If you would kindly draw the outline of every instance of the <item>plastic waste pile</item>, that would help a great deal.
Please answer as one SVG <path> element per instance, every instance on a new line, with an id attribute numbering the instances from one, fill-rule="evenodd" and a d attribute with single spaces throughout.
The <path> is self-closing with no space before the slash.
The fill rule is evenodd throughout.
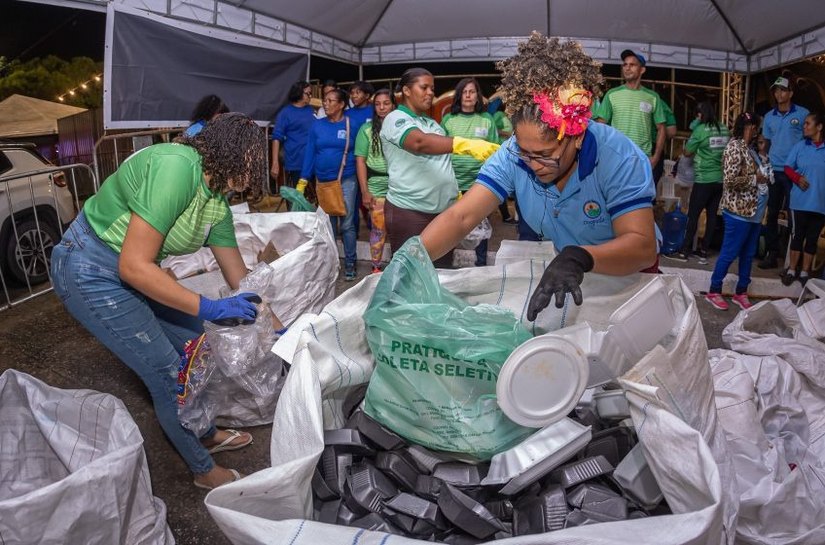
<path id="1" fill-rule="evenodd" d="M 541 430 L 517 446 L 494 456 L 490 462 L 472 463 L 407 442 L 357 409 L 349 418 L 344 428 L 324 432 L 325 447 L 312 479 L 315 513 L 318 521 L 449 543 L 475 543 L 598 523 L 670 513 L 635 435 L 622 389 L 589 391 L 573 418 L 565 418 Z"/>
<path id="2" fill-rule="evenodd" d="M 543 255 L 481 270 L 439 271 L 433 284 L 424 270 L 396 276 L 391 270 L 367 278 L 326 306 L 321 314 L 302 316 L 272 349 L 292 365 L 275 414 L 271 447 L 272 466 L 210 492 L 205 501 L 211 515 L 233 542 L 288 545 L 299 542 L 476 543 L 512 537 L 512 543 L 625 544 L 643 535 L 648 542 L 663 545 L 731 543 L 736 527 L 736 498 L 731 497 L 731 465 L 713 405 L 713 386 L 694 297 L 677 278 L 642 275 L 624 278 L 589 275 L 583 283 L 584 305 L 543 311 L 534 323 L 523 321 L 527 298 L 547 263 Z M 544 372 L 566 386 L 546 391 L 539 363 L 550 354 L 558 365 Z M 479 419 L 492 433 L 471 435 L 475 414 L 509 423 L 501 429 Z M 479 328 L 484 307 L 500 310 L 496 328 Z M 386 391 L 369 401 L 377 373 L 382 373 Z M 495 381 L 478 380 L 481 371 L 495 373 Z M 459 337 L 465 352 L 446 346 Z M 430 437 L 426 443 L 417 436 L 416 424 Z M 469 448 L 435 445 L 439 441 L 461 445 Z M 416 289 L 396 280 L 407 278 Z M 435 289 L 448 291 L 459 303 Z M 407 416 L 386 418 L 392 412 Z"/>
<path id="3" fill-rule="evenodd" d="M 552 531 L 570 527 L 671 513 L 636 436 L 624 392 L 615 381 L 619 374 L 671 333 L 677 321 L 665 284 L 655 277 L 612 314 L 604 331 L 595 331 L 586 321 L 533 339 L 510 312 L 487 305 L 471 306 L 440 287 L 434 270 L 424 260 L 423 248 L 411 241 L 395 257 L 377 286 L 363 321 L 376 365 L 362 404 L 363 389 L 353 390 L 343 404 L 344 409 L 364 406 L 351 414 L 342 429 L 324 431 L 324 449 L 312 480 L 316 520 L 448 543 L 472 543 Z"/>

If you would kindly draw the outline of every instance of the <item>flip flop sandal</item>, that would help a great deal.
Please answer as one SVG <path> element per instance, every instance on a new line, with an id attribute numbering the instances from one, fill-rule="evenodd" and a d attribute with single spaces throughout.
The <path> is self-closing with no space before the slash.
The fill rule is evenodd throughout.
<path id="1" fill-rule="evenodd" d="M 195 487 L 207 490 L 213 490 L 213 489 L 228 483 L 237 481 L 242 478 L 240 474 L 237 470 L 233 469 L 229 469 L 233 477 L 232 480 L 222 483 L 216 487 L 209 486 L 198 482 L 195 480 L 193 483 Z"/>
<path id="2" fill-rule="evenodd" d="M 227 429 L 223 431 L 229 432 L 229 437 L 217 445 L 208 449 L 209 454 L 213 454 L 224 451 L 238 450 L 247 446 L 253 442 L 252 436 L 248 434 L 249 436 L 249 440 L 239 444 L 232 444 L 237 438 L 242 436 L 242 433 L 233 429 Z"/>

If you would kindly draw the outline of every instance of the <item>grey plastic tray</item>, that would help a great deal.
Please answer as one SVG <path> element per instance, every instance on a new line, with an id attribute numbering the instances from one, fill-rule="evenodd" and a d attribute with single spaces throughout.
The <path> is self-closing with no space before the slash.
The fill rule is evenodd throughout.
<path id="1" fill-rule="evenodd" d="M 465 494 L 452 485 L 445 483 L 438 500 L 438 505 L 445 517 L 462 530 L 480 539 L 486 538 L 498 531 L 504 530 L 502 523 L 481 504 Z"/>

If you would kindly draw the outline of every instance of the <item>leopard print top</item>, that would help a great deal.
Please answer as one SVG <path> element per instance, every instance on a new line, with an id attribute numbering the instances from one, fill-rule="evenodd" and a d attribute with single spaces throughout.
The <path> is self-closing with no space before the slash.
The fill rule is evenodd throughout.
<path id="1" fill-rule="evenodd" d="M 723 154 L 723 191 L 721 206 L 733 213 L 743 217 L 751 217 L 756 213 L 758 198 L 758 185 L 756 180 L 757 166 L 743 139 L 739 138 L 732 138 L 727 145 Z"/>

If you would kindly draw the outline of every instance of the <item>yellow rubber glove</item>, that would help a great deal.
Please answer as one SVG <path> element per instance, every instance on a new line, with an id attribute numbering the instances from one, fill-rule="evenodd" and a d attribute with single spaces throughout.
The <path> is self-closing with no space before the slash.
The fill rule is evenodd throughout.
<path id="1" fill-rule="evenodd" d="M 498 144 L 491 143 L 487 141 L 478 139 L 469 139 L 461 137 L 453 137 L 453 154 L 469 155 L 479 161 L 484 161 L 494 154 L 500 147 Z"/>
<path id="2" fill-rule="evenodd" d="M 302 178 L 297 181 L 296 189 L 299 193 L 304 194 L 305 188 L 306 188 L 308 184 L 308 180 Z"/>

